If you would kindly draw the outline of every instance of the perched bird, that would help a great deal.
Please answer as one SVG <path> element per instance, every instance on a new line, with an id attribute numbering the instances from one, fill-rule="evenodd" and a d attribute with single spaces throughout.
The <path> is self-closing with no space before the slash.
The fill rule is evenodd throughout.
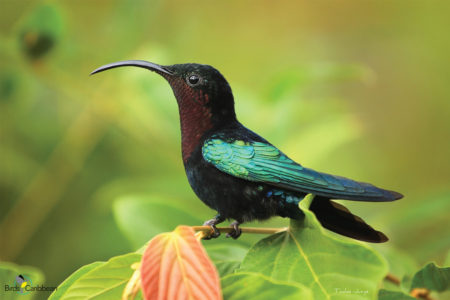
<path id="1" fill-rule="evenodd" d="M 164 66 L 140 60 L 130 60 L 111 63 L 94 70 L 91 74 L 122 66 L 132 66 L 144 68 L 156 72 L 168 81 L 174 93 L 179 109 L 182 143 L 182 157 L 188 181 L 196 194 L 205 204 L 219 213 L 214 218 L 204 223 L 212 227 L 212 237 L 217 237 L 220 233 L 215 226 L 227 219 L 236 220 L 230 225 L 235 229 L 227 235 L 237 239 L 241 233 L 239 225 L 244 222 L 267 219 L 273 216 L 289 217 L 295 219 L 302 218 L 303 213 L 297 205 L 307 193 L 316 195 L 310 207 L 323 227 L 342 235 L 367 242 L 384 242 L 388 240 L 384 234 L 374 229 L 342 205 L 330 200 L 335 199 L 375 202 L 393 201 L 403 197 L 400 193 L 382 189 L 370 184 L 320 172 L 304 167 L 291 159 L 265 139 L 243 126 L 236 118 L 232 91 L 227 81 L 219 71 L 209 65 L 195 64 L 179 64 Z"/>

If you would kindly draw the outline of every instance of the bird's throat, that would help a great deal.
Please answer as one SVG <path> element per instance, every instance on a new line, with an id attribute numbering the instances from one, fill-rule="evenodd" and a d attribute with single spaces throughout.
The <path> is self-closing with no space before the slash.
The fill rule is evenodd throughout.
<path id="1" fill-rule="evenodd" d="M 182 148 L 182 153 L 183 161 L 186 162 L 199 144 L 205 133 L 213 127 L 211 109 L 204 105 L 204 99 L 186 99 L 186 101 L 181 101 L 178 103 L 179 109 L 181 128 Z"/>

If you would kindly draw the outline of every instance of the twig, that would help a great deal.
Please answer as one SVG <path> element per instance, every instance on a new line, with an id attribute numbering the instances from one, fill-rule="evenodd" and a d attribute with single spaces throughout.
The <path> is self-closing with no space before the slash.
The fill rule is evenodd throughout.
<path id="1" fill-rule="evenodd" d="M 394 275 L 390 273 L 388 273 L 385 278 L 385 280 L 389 281 L 398 286 L 400 285 L 401 281 L 399 278 Z"/>
<path id="2" fill-rule="evenodd" d="M 244 227 L 240 227 L 240 228 L 243 233 L 262 234 L 272 234 L 280 232 L 285 231 L 289 228 L 285 227 L 277 228 L 264 228 Z M 208 235 L 213 232 L 210 226 L 192 226 L 192 228 L 196 231 L 202 232 L 206 233 L 201 235 L 197 233 L 197 238 L 201 239 L 208 236 Z M 217 227 L 218 230 L 222 233 L 228 233 L 234 230 L 234 228 L 232 227 Z"/>

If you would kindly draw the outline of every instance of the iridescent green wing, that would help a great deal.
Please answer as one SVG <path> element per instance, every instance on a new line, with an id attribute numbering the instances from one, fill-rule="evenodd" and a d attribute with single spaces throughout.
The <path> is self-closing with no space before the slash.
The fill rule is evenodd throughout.
<path id="1" fill-rule="evenodd" d="M 213 165 L 220 170 L 233 176 L 251 181 L 262 182 L 300 192 L 307 192 L 334 198 L 376 201 L 376 198 L 384 196 L 384 191 L 366 183 L 357 182 L 346 178 L 322 173 L 303 167 L 289 158 L 275 147 L 267 143 L 261 142 L 245 142 L 240 140 L 228 141 L 218 138 L 213 138 L 206 141 L 202 148 L 202 153 L 205 160 Z"/>

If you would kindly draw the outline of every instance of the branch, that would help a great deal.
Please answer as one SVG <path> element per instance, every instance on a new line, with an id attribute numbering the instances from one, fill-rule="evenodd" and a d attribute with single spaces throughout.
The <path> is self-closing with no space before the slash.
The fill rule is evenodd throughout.
<path id="1" fill-rule="evenodd" d="M 389 281 L 398 286 L 400 285 L 401 281 L 401 280 L 394 275 L 390 273 L 388 273 L 385 278 L 385 280 Z"/>
<path id="2" fill-rule="evenodd" d="M 272 234 L 280 232 L 285 231 L 289 228 L 288 227 L 274 228 L 264 228 L 244 227 L 240 227 L 240 228 L 243 233 L 262 234 Z M 210 226 L 192 226 L 195 232 L 196 231 L 203 232 L 205 235 L 205 237 L 212 233 L 212 230 Z M 234 230 L 234 228 L 232 227 L 217 227 L 218 231 L 222 233 L 228 233 Z"/>

